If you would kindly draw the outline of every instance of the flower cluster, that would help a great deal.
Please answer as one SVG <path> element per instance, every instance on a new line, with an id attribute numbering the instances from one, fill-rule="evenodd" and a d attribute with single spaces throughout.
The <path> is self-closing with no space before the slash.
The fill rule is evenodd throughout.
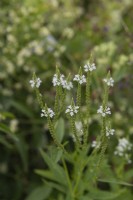
<path id="1" fill-rule="evenodd" d="M 59 78 L 57 74 L 54 74 L 52 82 L 53 84 L 53 86 L 59 86 L 63 84 L 64 80 L 64 75 L 62 73 Z"/>
<path id="2" fill-rule="evenodd" d="M 100 105 L 100 107 L 97 111 L 97 113 L 101 114 L 103 118 L 104 117 L 107 115 L 110 115 L 111 113 L 110 108 L 106 106 L 104 110 L 102 105 L 101 107 Z"/>
<path id="3" fill-rule="evenodd" d="M 90 64 L 89 62 L 88 65 L 87 63 L 84 67 L 84 70 L 85 72 L 92 71 L 96 69 L 95 63 Z"/>
<path id="4" fill-rule="evenodd" d="M 41 84 L 41 82 L 42 82 L 40 78 L 36 78 L 35 80 L 30 80 L 29 83 L 30 83 L 32 88 L 37 87 L 35 88 L 39 88 Z"/>
<path id="5" fill-rule="evenodd" d="M 132 144 L 125 138 L 121 138 L 123 139 L 119 139 L 118 144 L 114 153 L 114 154 L 122 157 L 123 155 L 127 161 L 128 159 L 129 164 L 131 161 L 132 160 L 129 160 L 128 150 L 129 152 L 132 148 Z"/>
<path id="6" fill-rule="evenodd" d="M 70 90 L 73 88 L 73 85 L 71 81 L 64 80 L 62 83 L 62 87 L 65 89 Z"/>
<path id="7" fill-rule="evenodd" d="M 111 136 L 109 135 L 114 135 L 115 130 L 113 129 L 109 129 L 111 128 L 106 127 L 106 136 L 109 137 Z"/>
<path id="8" fill-rule="evenodd" d="M 46 108 L 48 109 L 43 109 L 41 110 L 42 114 L 41 112 L 41 117 L 45 117 L 43 116 L 48 117 L 53 118 L 53 117 L 55 114 L 51 108 Z"/>
<path id="9" fill-rule="evenodd" d="M 72 87 L 73 89 L 73 85 L 72 82 L 65 80 L 65 77 L 62 73 L 58 78 L 58 75 L 56 74 L 54 74 L 52 82 L 53 84 L 53 86 L 61 86 L 65 89 L 70 90 Z"/>
<path id="10" fill-rule="evenodd" d="M 86 80 L 85 75 L 81 75 L 77 74 L 77 76 L 76 74 L 73 80 L 78 82 L 80 84 L 86 83 Z"/>
<path id="11" fill-rule="evenodd" d="M 114 85 L 114 81 L 112 77 L 110 78 L 106 79 L 108 78 L 103 79 L 104 82 L 109 86 L 113 87 Z"/>
<path id="12" fill-rule="evenodd" d="M 77 106 L 73 105 L 75 106 L 69 105 L 66 110 L 65 113 L 69 113 L 71 117 L 72 116 L 73 116 L 78 113 L 79 106 Z"/>

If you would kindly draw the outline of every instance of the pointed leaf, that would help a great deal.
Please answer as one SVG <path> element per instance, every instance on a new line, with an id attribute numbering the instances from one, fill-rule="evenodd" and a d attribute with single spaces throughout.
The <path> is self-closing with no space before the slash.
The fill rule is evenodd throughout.
<path id="1" fill-rule="evenodd" d="M 33 193 L 32 191 L 31 194 L 25 199 L 28 200 L 43 200 L 48 199 L 49 196 L 51 192 L 51 188 L 47 186 L 41 186 L 39 187 L 34 190 L 33 189 Z"/>
<path id="2" fill-rule="evenodd" d="M 53 162 L 47 154 L 42 150 L 40 150 L 40 152 L 44 160 L 54 175 L 56 179 L 56 181 L 57 181 L 63 184 L 64 185 L 66 185 L 65 179 L 66 181 L 66 176 L 63 168 L 59 165 Z"/>
<path id="3" fill-rule="evenodd" d="M 4 132 L 5 133 L 12 139 L 15 141 L 18 141 L 19 140 L 17 136 L 13 133 L 11 131 L 5 124 L 0 123 L 0 131 Z"/>
<path id="4" fill-rule="evenodd" d="M 55 131 L 56 136 L 57 140 L 61 143 L 63 139 L 65 131 L 65 126 L 63 118 L 60 118 L 57 122 L 56 124 Z"/>

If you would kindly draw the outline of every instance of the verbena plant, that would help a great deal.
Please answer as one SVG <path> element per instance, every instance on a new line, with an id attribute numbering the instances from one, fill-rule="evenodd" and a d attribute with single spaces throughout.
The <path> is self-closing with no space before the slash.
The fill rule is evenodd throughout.
<path id="1" fill-rule="evenodd" d="M 96 67 L 95 63 L 90 58 L 90 62 L 82 68 L 80 67 L 78 74 L 74 75 L 73 81 L 76 82 L 76 96 L 72 95 L 70 103 L 69 101 L 70 91 L 73 90 L 73 82 L 70 81 L 70 75 L 66 78 L 60 71 L 58 67 L 52 81 L 56 91 L 55 100 L 53 108 L 49 108 L 46 102 L 44 102 L 43 97 L 39 90 L 42 80 L 37 77 L 35 73 L 33 74 L 33 78 L 30 82 L 31 86 L 35 90 L 38 102 L 41 108 L 41 117 L 46 117 L 50 134 L 54 142 L 52 149 L 47 150 L 47 154 L 44 150 L 40 149 L 40 152 L 44 160 L 48 167 L 48 169 L 43 170 L 37 169 L 36 173 L 42 176 L 44 179 L 46 189 L 42 188 L 45 192 L 44 199 L 53 199 L 78 200 L 99 199 L 99 195 L 104 199 L 113 199 L 123 193 L 123 189 L 118 192 L 120 193 L 98 193 L 97 185 L 100 175 L 104 172 L 101 170 L 105 169 L 107 174 L 109 169 L 104 157 L 110 139 L 114 134 L 115 130 L 111 128 L 111 122 L 110 118 L 111 114 L 111 110 L 108 105 L 109 89 L 114 86 L 114 81 L 109 72 L 108 71 L 107 77 L 103 79 L 104 86 L 104 90 L 101 105 L 96 112 L 100 115 L 101 121 L 101 128 L 95 141 L 91 141 L 89 124 L 91 120 L 91 89 L 93 72 L 95 74 Z M 128 152 L 131 148 L 131 145 L 126 138 L 121 138 L 114 154 L 122 156 L 130 163 L 131 161 Z M 68 124 L 70 125 L 70 130 L 64 130 L 64 121 Z M 53 194 L 53 189 L 58 192 Z M 70 134 L 73 142 L 69 138 Z"/>

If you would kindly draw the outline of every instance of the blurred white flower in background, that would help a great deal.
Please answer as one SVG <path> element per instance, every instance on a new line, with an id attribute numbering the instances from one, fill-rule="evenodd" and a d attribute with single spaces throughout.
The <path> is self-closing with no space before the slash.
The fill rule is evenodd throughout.
<path id="1" fill-rule="evenodd" d="M 114 85 L 114 81 L 112 77 L 108 78 L 103 79 L 103 81 L 109 86 L 113 87 Z"/>

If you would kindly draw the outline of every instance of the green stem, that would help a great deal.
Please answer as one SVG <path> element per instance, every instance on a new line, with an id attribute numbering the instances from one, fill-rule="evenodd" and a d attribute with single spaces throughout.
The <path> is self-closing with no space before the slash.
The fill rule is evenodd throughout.
<path id="1" fill-rule="evenodd" d="M 77 106 L 79 106 L 80 108 L 81 104 L 81 84 L 78 83 L 77 96 L 77 104 L 76 102 Z"/>
<path id="2" fill-rule="evenodd" d="M 76 145 L 79 149 L 80 145 L 80 141 L 78 136 L 77 133 L 75 125 L 75 118 L 73 117 L 72 116 L 70 120 L 72 131 L 72 132 L 74 135 L 76 139 Z"/>
<path id="3" fill-rule="evenodd" d="M 78 188 L 81 178 L 84 167 L 85 166 L 83 160 L 80 160 L 75 166 L 76 166 L 76 170 L 77 169 L 77 165 L 79 165 L 78 170 L 78 175 L 76 172 L 76 180 L 75 185 L 73 190 L 75 198 L 76 196 L 76 195 Z M 82 157 L 80 158 L 82 159 Z"/>
<path id="4" fill-rule="evenodd" d="M 86 90 L 86 99 L 87 113 L 87 117 L 89 121 L 90 113 L 90 107 L 91 93 L 90 89 L 92 88 L 90 88 L 91 84 L 91 74 L 88 70 L 87 77 Z"/>
<path id="5" fill-rule="evenodd" d="M 56 86 L 56 90 L 55 103 L 54 108 L 55 116 L 54 121 L 56 121 L 58 117 L 59 113 L 59 86 Z"/>
<path id="6" fill-rule="evenodd" d="M 52 139 L 53 137 L 54 142 L 57 146 L 58 147 L 64 151 L 65 152 L 67 151 L 65 150 L 63 145 L 57 141 L 57 139 L 55 135 L 55 131 L 53 125 L 53 124 L 50 118 L 48 116 L 48 125 L 50 132 Z"/>
<path id="7" fill-rule="evenodd" d="M 86 92 L 86 99 L 87 113 L 87 123 L 84 129 L 84 148 L 88 147 L 87 146 L 87 142 L 88 134 L 89 126 L 90 112 L 90 105 L 91 101 L 90 103 L 91 97 L 91 74 L 89 71 L 87 74 Z"/>
<path id="8" fill-rule="evenodd" d="M 35 89 L 37 100 L 42 110 L 44 107 L 42 97 L 40 93 L 38 88 Z"/>
<path id="9" fill-rule="evenodd" d="M 61 113 L 64 109 L 65 105 L 66 91 L 65 89 L 63 94 L 62 92 L 61 101 Z"/>

